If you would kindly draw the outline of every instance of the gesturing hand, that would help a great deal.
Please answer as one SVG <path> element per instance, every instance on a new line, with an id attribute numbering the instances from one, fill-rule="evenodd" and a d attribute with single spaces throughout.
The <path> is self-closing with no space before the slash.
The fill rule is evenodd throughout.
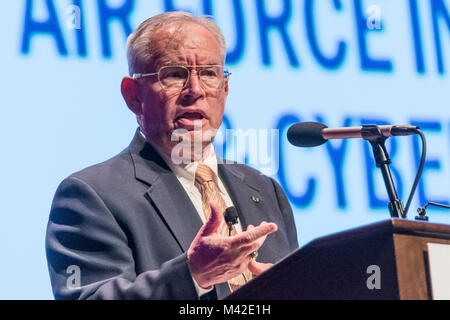
<path id="1" fill-rule="evenodd" d="M 246 231 L 231 237 L 223 237 L 217 233 L 223 214 L 219 205 L 215 201 L 210 201 L 211 212 L 210 217 L 202 227 L 197 234 L 188 250 L 187 255 L 192 276 L 200 287 L 207 288 L 217 283 L 224 282 L 238 275 L 243 272 L 249 267 L 258 274 L 268 268 L 268 265 L 253 262 L 249 265 L 250 260 L 249 255 L 260 248 L 268 234 L 275 232 L 277 229 L 277 225 L 273 223 L 262 222 L 258 227 L 249 227 Z"/>

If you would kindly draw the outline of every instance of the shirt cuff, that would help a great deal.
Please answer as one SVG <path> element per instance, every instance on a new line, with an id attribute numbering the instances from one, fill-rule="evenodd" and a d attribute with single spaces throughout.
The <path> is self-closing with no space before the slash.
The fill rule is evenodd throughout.
<path id="1" fill-rule="evenodd" d="M 195 279 L 191 276 L 196 290 L 199 297 L 203 295 L 204 294 L 208 293 L 214 289 L 214 286 L 210 286 L 209 288 L 205 289 L 199 286 Z"/>

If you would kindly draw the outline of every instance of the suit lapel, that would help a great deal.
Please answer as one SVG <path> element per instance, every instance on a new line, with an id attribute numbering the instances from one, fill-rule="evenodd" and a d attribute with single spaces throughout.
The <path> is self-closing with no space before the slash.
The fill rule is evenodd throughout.
<path id="1" fill-rule="evenodd" d="M 264 198 L 259 190 L 258 181 L 260 186 L 262 180 L 254 181 L 252 179 L 253 175 L 246 175 L 239 165 L 225 164 L 223 165 L 219 165 L 219 172 L 230 196 L 234 204 L 238 211 L 239 217 L 243 230 L 246 230 L 248 225 L 258 226 L 262 221 L 270 222 L 274 220 L 270 215 L 272 210 L 264 203 L 269 200 Z M 274 262 L 273 252 L 277 251 L 267 238 L 263 245 L 258 251 L 258 261 L 263 262 Z"/>
<path id="2" fill-rule="evenodd" d="M 246 178 L 243 172 L 239 170 L 238 165 L 228 164 L 219 165 L 219 173 L 235 206 L 238 211 L 240 221 L 244 231 L 250 224 L 255 226 L 259 225 L 264 220 L 270 218 L 267 216 L 265 219 L 264 207 L 259 189 L 250 182 Z"/>
<path id="3" fill-rule="evenodd" d="M 160 175 L 159 179 L 154 182 L 147 192 L 148 199 L 154 203 L 161 217 L 165 220 L 173 235 L 178 241 L 184 252 L 187 251 L 199 229 L 201 228 L 202 222 L 196 210 L 184 189 L 172 172 Z"/>
<path id="4" fill-rule="evenodd" d="M 130 146 L 130 153 L 134 163 L 136 179 L 146 183 L 149 187 L 145 195 L 153 207 L 154 206 L 161 218 L 165 221 L 173 236 L 177 241 L 184 252 L 187 251 L 195 236 L 203 224 L 195 208 L 181 184 L 173 173 L 155 149 L 151 145 L 147 143 L 138 130 Z"/>

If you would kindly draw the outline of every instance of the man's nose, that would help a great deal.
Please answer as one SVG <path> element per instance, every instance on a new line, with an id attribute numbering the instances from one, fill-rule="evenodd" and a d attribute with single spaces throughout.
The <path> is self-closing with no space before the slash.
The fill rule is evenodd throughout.
<path id="1" fill-rule="evenodd" d="M 191 72 L 190 76 L 187 82 L 183 91 L 184 92 L 183 96 L 187 98 L 197 98 L 204 95 L 205 91 L 200 79 L 198 73 L 194 71 L 195 72 Z"/>

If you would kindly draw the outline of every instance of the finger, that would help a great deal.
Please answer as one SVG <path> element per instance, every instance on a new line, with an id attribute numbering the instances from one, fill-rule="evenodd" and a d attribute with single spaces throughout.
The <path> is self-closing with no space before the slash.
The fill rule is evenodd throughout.
<path id="1" fill-rule="evenodd" d="M 271 267 L 274 265 L 270 263 L 264 263 L 256 262 L 255 260 L 251 260 L 248 265 L 248 269 L 256 276 L 257 276 L 266 271 Z"/>
<path id="2" fill-rule="evenodd" d="M 268 235 L 261 237 L 258 239 L 257 240 L 258 244 L 259 242 L 258 248 L 263 244 L 267 236 Z M 255 228 L 253 225 L 249 225 L 247 228 L 247 231 L 251 230 Z M 256 248 L 255 250 L 257 250 Z"/>
<path id="3" fill-rule="evenodd" d="M 254 241 L 254 242 L 247 244 L 244 245 L 239 247 L 239 252 L 241 257 L 246 258 L 252 253 L 259 250 L 262 245 L 263 244 L 258 241 Z"/>
<path id="4" fill-rule="evenodd" d="M 201 232 L 202 236 L 206 236 L 211 235 L 215 233 L 217 233 L 217 231 L 220 226 L 221 220 L 221 216 L 223 216 L 223 214 L 221 206 L 215 201 L 210 201 L 209 204 L 211 209 L 211 213 L 208 219 L 203 226 Z"/>
<path id="5" fill-rule="evenodd" d="M 270 223 L 262 222 L 258 227 L 252 228 L 235 236 L 232 240 L 232 243 L 236 245 L 242 245 L 247 244 L 259 239 L 259 238 L 264 237 L 273 232 L 277 231 L 277 225 L 274 223 Z"/>

